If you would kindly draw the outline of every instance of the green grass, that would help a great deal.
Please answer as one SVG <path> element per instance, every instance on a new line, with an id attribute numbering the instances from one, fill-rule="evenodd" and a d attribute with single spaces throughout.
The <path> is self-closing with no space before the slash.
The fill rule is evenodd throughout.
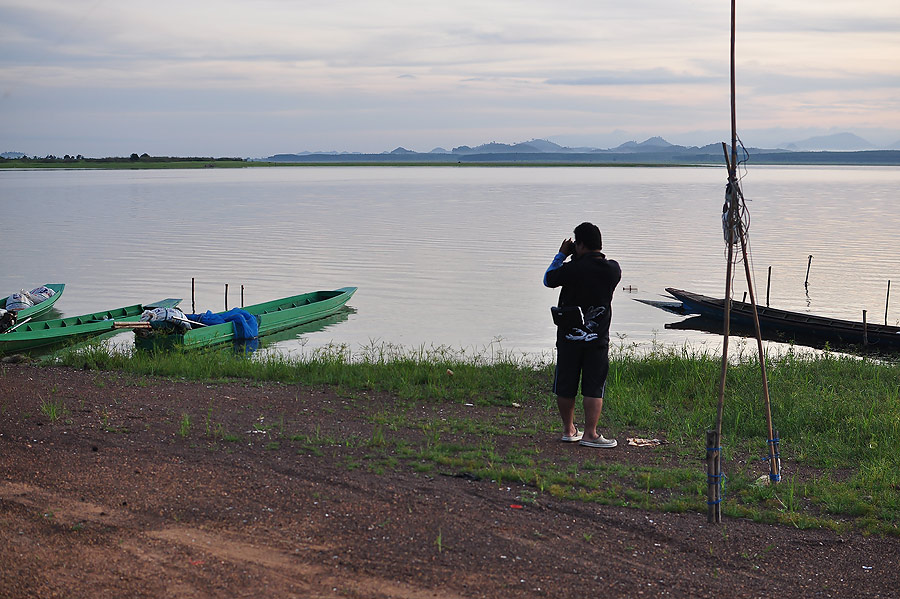
<path id="1" fill-rule="evenodd" d="M 191 419 L 189 414 L 183 413 L 181 418 L 179 422 L 179 429 L 178 433 L 182 438 L 186 438 L 190 434 L 191 424 Z"/>
<path id="2" fill-rule="evenodd" d="M 50 399 L 48 400 L 42 400 L 40 406 L 40 411 L 49 419 L 52 424 L 65 415 L 69 413 L 63 402 L 57 399 Z"/>
<path id="3" fill-rule="evenodd" d="M 503 484 L 519 483 L 535 494 L 528 499 L 539 504 L 543 496 L 675 512 L 706 511 L 705 430 L 714 427 L 721 356 L 661 346 L 642 352 L 623 346 L 613 350 L 602 427 L 623 442 L 625 435 L 666 439 L 667 445 L 641 450 L 652 458 L 640 464 L 593 459 L 595 454 L 575 451 L 564 462 L 543 455 L 560 431 L 555 401 L 549 391 L 554 364 L 507 354 L 494 347 L 475 354 L 443 347 L 405 349 L 396 346 L 371 344 L 353 352 L 346 346 L 329 346 L 296 358 L 269 356 L 247 358 L 227 352 L 150 354 L 142 352 L 111 353 L 97 346 L 61 355 L 60 362 L 74 367 L 119 370 L 142 374 L 212 381 L 237 378 L 308 385 L 331 385 L 350 405 L 365 408 L 364 392 L 387 392 L 395 398 L 395 405 L 367 415 L 371 432 L 359 438 L 339 440 L 321 433 L 284 433 L 294 425 L 280 413 L 248 414 L 248 428 L 264 428 L 294 452 L 315 456 L 331 455 L 338 444 L 355 450 L 346 467 L 364 467 L 379 474 L 403 468 L 426 474 L 462 475 Z M 777 485 L 759 486 L 757 479 L 769 470 L 762 460 L 767 454 L 766 418 L 762 400 L 759 365 L 754 356 L 738 353 L 728 371 L 722 441 L 726 482 L 724 515 L 799 527 L 856 528 L 869 532 L 900 535 L 900 364 L 827 353 L 792 352 L 767 358 L 773 422 L 780 435 L 784 479 Z M 208 410 L 206 437 L 226 438 Z M 442 415 L 442 406 L 472 404 L 473 416 L 464 410 Z M 191 423 L 181 422 L 185 437 Z"/>

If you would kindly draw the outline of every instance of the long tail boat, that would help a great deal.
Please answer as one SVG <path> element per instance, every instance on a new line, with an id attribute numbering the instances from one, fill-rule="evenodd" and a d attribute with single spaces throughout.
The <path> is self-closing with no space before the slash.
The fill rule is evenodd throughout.
<path id="1" fill-rule="evenodd" d="M 328 317 L 341 309 L 357 290 L 357 287 L 345 287 L 335 290 L 315 291 L 244 307 L 242 310 L 253 316 L 258 324 L 258 336 L 262 336 L 324 318 Z M 190 349 L 243 340 L 236 337 L 234 323 L 227 322 L 208 326 L 193 326 L 187 331 L 174 331 L 148 327 L 135 329 L 135 346 L 140 349 L 171 349 L 180 347 Z M 188 320 L 193 320 L 194 315 L 187 315 Z M 221 312 L 216 314 L 222 315 L 227 313 Z"/>
<path id="2" fill-rule="evenodd" d="M 57 283 L 43 285 L 54 291 L 54 295 L 39 303 L 24 309 L 17 312 L 17 318 L 18 322 L 22 322 L 25 318 L 35 318 L 45 313 L 50 310 L 61 296 L 65 288 L 65 284 Z M 0 308 L 5 307 L 10 295 L 0 300 Z"/>
<path id="3" fill-rule="evenodd" d="M 894 326 L 845 320 L 777 309 L 768 307 L 757 306 L 760 326 L 763 333 L 776 334 L 786 340 L 791 340 L 793 335 L 850 345 L 868 346 L 872 349 L 882 349 L 888 351 L 900 351 L 900 327 Z M 665 288 L 669 294 L 681 301 L 685 313 L 720 319 L 724 319 L 724 300 L 673 288 Z M 754 327 L 751 303 L 731 301 L 730 318 L 731 324 Z"/>
<path id="4" fill-rule="evenodd" d="M 0 334 L 0 355 L 21 352 L 25 352 L 98 336 L 113 330 L 115 322 L 137 322 L 144 310 L 159 307 L 175 307 L 183 300 L 175 298 L 169 298 L 150 304 L 138 304 L 77 316 L 49 320 L 24 322 L 6 332 Z"/>

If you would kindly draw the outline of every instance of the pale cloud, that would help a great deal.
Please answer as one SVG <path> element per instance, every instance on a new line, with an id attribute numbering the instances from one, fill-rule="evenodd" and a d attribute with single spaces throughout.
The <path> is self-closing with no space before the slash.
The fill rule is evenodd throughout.
<path id="1" fill-rule="evenodd" d="M 380 151 L 401 145 L 415 149 L 579 134 L 604 139 L 614 130 L 684 139 L 696 132 L 695 144 L 719 141 L 698 138 L 728 128 L 729 5 L 719 0 L 687 2 L 535 1 L 336 0 L 330 3 L 287 0 L 130 3 L 0 0 L 0 150 L 101 155 L 140 150 L 164 154 L 257 155 L 309 149 Z M 739 125 L 755 129 L 868 129 L 900 137 L 899 94 L 900 4 L 884 2 L 792 1 L 760 0 L 738 6 Z"/>

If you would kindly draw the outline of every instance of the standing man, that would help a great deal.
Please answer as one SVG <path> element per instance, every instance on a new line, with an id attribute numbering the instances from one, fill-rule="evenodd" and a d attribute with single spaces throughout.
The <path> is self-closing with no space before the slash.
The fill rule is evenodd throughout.
<path id="1" fill-rule="evenodd" d="M 559 309 L 554 309 L 554 319 L 557 324 L 557 362 L 553 387 L 564 429 L 561 441 L 576 442 L 588 447 L 611 448 L 617 445 L 617 440 L 605 438 L 596 431 L 601 412 L 608 369 L 609 332 L 613 292 L 621 279 L 621 269 L 616 261 L 607 259 L 602 252 L 602 240 L 599 227 L 585 221 L 574 229 L 575 241 L 570 238 L 563 241 L 557 254 L 544 275 L 544 285 L 551 288 L 562 287 L 559 297 Z M 585 416 L 585 432 L 579 432 L 574 423 L 574 412 L 580 380 Z"/>

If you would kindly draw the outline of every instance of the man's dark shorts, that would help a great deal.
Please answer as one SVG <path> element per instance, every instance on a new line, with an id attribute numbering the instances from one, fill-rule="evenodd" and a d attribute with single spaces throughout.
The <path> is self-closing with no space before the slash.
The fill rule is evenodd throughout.
<path id="1" fill-rule="evenodd" d="M 576 398 L 580 378 L 582 395 L 589 397 L 603 397 L 607 376 L 609 371 L 608 344 L 604 343 L 567 343 L 559 342 L 557 346 L 557 362 L 553 386 L 553 391 L 558 397 Z"/>

